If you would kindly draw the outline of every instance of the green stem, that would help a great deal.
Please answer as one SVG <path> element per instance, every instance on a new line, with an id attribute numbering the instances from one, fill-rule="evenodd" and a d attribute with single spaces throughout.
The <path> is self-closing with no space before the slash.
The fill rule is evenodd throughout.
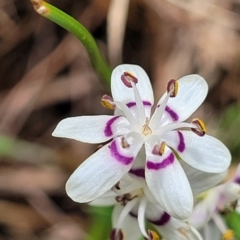
<path id="1" fill-rule="evenodd" d="M 79 39 L 86 49 L 89 55 L 91 62 L 93 66 L 96 71 L 107 85 L 110 86 L 111 67 L 110 67 L 100 52 L 96 43 L 94 39 L 87 29 L 80 23 L 72 17 L 55 7 L 43 1 L 39 0 L 31 0 L 31 1 L 36 12 L 55 23 L 74 35 Z"/>
<path id="2" fill-rule="evenodd" d="M 111 217 L 113 208 L 111 207 L 97 207 L 91 206 L 88 210 L 91 215 L 92 219 L 92 222 L 88 232 L 89 232 L 89 234 L 86 239 L 87 240 L 105 240 L 109 239 L 109 237 L 111 229 Z"/>

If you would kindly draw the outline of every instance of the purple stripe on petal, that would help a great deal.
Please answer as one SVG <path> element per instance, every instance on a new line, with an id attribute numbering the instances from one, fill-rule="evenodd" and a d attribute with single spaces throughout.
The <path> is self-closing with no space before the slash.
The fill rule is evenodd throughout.
<path id="1" fill-rule="evenodd" d="M 176 112 L 171 109 L 171 108 L 167 106 L 166 105 L 165 110 L 171 117 L 174 121 L 176 121 L 180 118 L 179 117 Z"/>
<path id="2" fill-rule="evenodd" d="M 145 169 L 141 168 L 137 168 L 139 169 L 131 169 L 129 172 L 134 175 L 138 177 L 145 178 Z"/>
<path id="3" fill-rule="evenodd" d="M 135 157 L 127 157 L 120 154 L 117 148 L 117 145 L 115 140 L 114 140 L 109 147 L 111 152 L 111 155 L 119 162 L 125 165 L 127 165 L 133 162 L 134 158 Z"/>
<path id="4" fill-rule="evenodd" d="M 240 184 L 240 177 L 237 177 L 234 181 L 235 183 Z"/>
<path id="5" fill-rule="evenodd" d="M 111 137 L 113 134 L 111 126 L 112 126 L 112 125 L 115 121 L 115 120 L 119 118 L 119 116 L 114 116 L 116 117 L 111 118 L 106 124 L 104 131 L 105 136 L 107 137 Z"/>
<path id="6" fill-rule="evenodd" d="M 136 106 L 136 102 L 130 102 L 125 105 L 129 108 L 130 108 L 134 106 Z M 152 106 L 152 104 L 148 101 L 143 101 L 143 105 L 146 106 Z"/>
<path id="7" fill-rule="evenodd" d="M 173 163 L 174 161 L 174 155 L 172 152 L 169 156 L 159 163 L 151 162 L 152 161 L 147 161 L 147 168 L 151 170 L 157 170 L 165 168 L 169 165 Z"/>
<path id="8" fill-rule="evenodd" d="M 155 221 L 149 220 L 149 221 L 155 225 L 162 226 L 169 222 L 170 218 L 171 218 L 169 214 L 165 212 L 160 216 L 161 217 L 157 220 L 153 220 Z"/>
<path id="9" fill-rule="evenodd" d="M 178 150 L 179 152 L 183 152 L 185 149 L 185 145 L 184 138 L 183 134 L 179 131 L 176 133 L 178 133 L 179 139 Z"/>

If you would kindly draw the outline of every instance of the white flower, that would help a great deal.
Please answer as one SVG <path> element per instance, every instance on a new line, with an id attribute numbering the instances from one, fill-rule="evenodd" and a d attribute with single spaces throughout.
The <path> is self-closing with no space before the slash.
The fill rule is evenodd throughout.
<path id="1" fill-rule="evenodd" d="M 205 240 L 211 240 L 220 239 L 223 235 L 223 239 L 230 240 L 234 239 L 233 232 L 229 229 L 221 215 L 221 212 L 232 207 L 234 205 L 240 200 L 240 163 L 236 172 L 234 178 L 229 181 L 214 188 L 206 192 L 203 200 L 198 202 L 194 208 L 192 215 L 190 216 L 188 220 L 191 225 L 198 229 L 202 229 L 203 234 Z"/>
<path id="2" fill-rule="evenodd" d="M 129 177 L 126 174 L 114 189 L 108 191 L 104 194 L 89 204 L 99 206 L 114 205 L 114 208 L 112 216 L 113 228 L 110 239 L 113 240 L 138 240 L 142 235 L 149 240 L 157 240 L 158 234 L 154 231 L 150 230 L 146 231 L 146 221 L 150 222 L 156 231 L 157 230 L 164 240 L 202 240 L 202 238 L 198 231 L 191 226 L 185 221 L 176 219 L 167 214 L 156 201 L 150 192 L 144 180 Z"/>
<path id="3" fill-rule="evenodd" d="M 224 144 L 209 135 L 205 135 L 205 127 L 202 121 L 195 119 L 190 123 L 183 122 L 199 107 L 206 97 L 208 89 L 207 84 L 203 78 L 197 75 L 186 76 L 177 81 L 171 80 L 167 87 L 167 91 L 158 102 L 155 112 L 151 115 L 152 107 L 154 103 L 152 88 L 148 76 L 141 67 L 134 65 L 120 65 L 113 70 L 111 79 L 112 103 L 105 95 L 101 101 L 106 105 L 115 106 L 115 116 L 87 116 L 67 118 L 61 121 L 53 132 L 53 136 L 69 138 L 90 143 L 100 143 L 112 140 L 87 159 L 70 177 L 66 185 L 67 194 L 76 202 L 88 202 L 100 196 L 114 185 L 128 172 L 145 178 L 148 186 L 155 199 L 171 216 L 181 219 L 186 219 L 192 211 L 193 205 L 193 193 L 188 179 L 181 164 L 183 162 L 193 168 L 206 173 L 220 173 L 226 170 L 230 163 L 231 156 Z M 140 151 L 144 157 L 144 160 L 135 160 Z M 177 160 L 177 154 L 182 160 Z"/>

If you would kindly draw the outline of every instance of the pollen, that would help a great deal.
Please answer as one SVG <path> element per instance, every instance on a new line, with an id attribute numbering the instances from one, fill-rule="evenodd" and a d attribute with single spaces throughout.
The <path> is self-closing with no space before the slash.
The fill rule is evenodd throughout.
<path id="1" fill-rule="evenodd" d="M 149 238 L 147 239 L 152 240 L 160 240 L 159 236 L 156 232 L 152 230 L 148 230 L 148 232 Z"/>
<path id="2" fill-rule="evenodd" d="M 198 128 L 192 128 L 192 131 L 198 135 L 200 136 L 204 136 L 206 132 L 206 127 L 203 121 L 198 118 L 194 118 L 192 121 L 192 123 Z"/>
<path id="3" fill-rule="evenodd" d="M 124 137 L 122 137 L 121 140 L 121 144 L 123 148 L 129 148 L 130 146 L 130 145 Z"/>
<path id="4" fill-rule="evenodd" d="M 167 90 L 168 94 L 170 91 L 170 97 L 176 97 L 176 96 L 178 92 L 178 82 L 176 80 L 172 79 L 168 82 L 167 86 Z"/>
<path id="5" fill-rule="evenodd" d="M 223 234 L 223 236 L 222 240 L 235 240 L 233 231 L 229 229 Z"/>
<path id="6" fill-rule="evenodd" d="M 166 142 L 163 142 L 159 145 L 155 145 L 152 151 L 152 152 L 154 155 L 158 155 L 162 156 L 164 153 L 166 145 Z"/>
<path id="7" fill-rule="evenodd" d="M 115 109 L 115 105 L 112 98 L 109 96 L 105 94 L 102 98 L 101 101 L 102 106 L 108 109 L 114 110 Z"/>
<path id="8" fill-rule="evenodd" d="M 152 134 L 152 131 L 150 127 L 149 128 L 149 123 L 150 119 L 148 118 L 146 118 L 146 121 L 142 128 L 142 134 L 146 136 Z"/>

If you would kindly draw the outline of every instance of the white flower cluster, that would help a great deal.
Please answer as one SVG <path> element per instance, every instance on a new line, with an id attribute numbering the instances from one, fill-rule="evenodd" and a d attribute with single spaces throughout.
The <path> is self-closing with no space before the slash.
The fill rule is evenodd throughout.
<path id="1" fill-rule="evenodd" d="M 105 115 L 99 116 L 85 116 L 68 118 L 61 121 L 53 132 L 53 136 L 69 138 L 88 143 L 107 143 L 92 155 L 76 169 L 69 179 L 66 185 L 66 190 L 68 194 L 74 201 L 82 203 L 87 202 L 96 205 L 114 205 L 113 218 L 113 228 L 110 238 L 112 240 L 138 240 L 142 235 L 147 239 L 158 239 L 158 234 L 152 230 L 146 230 L 145 223 L 147 219 L 163 238 L 169 240 L 197 240 L 202 239 L 197 230 L 187 220 L 193 214 L 194 196 L 216 185 L 223 179 L 231 161 L 231 156 L 225 145 L 217 139 L 206 134 L 205 124 L 199 119 L 195 118 L 190 123 L 184 122 L 202 103 L 207 95 L 208 89 L 206 81 L 198 75 L 189 75 L 177 80 L 170 80 L 167 86 L 167 91 L 156 104 L 155 111 L 153 111 L 154 99 L 152 87 L 148 76 L 141 67 L 134 65 L 121 65 L 112 70 L 111 85 L 112 98 L 104 95 L 101 103 L 106 107 L 114 109 L 114 116 Z"/>

